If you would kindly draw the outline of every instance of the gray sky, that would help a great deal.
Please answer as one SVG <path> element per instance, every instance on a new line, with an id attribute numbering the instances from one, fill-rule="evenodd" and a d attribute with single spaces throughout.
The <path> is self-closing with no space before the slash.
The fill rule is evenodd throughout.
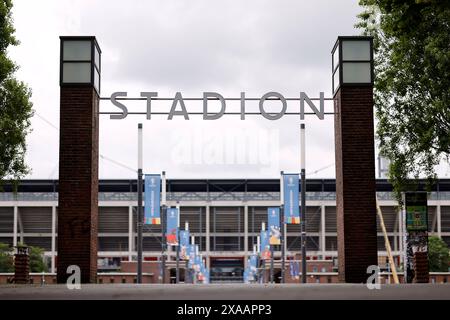
<path id="1" fill-rule="evenodd" d="M 297 97 L 302 90 L 312 97 L 318 97 L 321 90 L 327 98 L 331 96 L 331 49 L 338 35 L 357 35 L 360 31 L 353 29 L 359 9 L 357 1 L 316 0 L 312 1 L 116 1 L 15 0 L 13 15 L 20 45 L 10 51 L 11 56 L 21 67 L 18 73 L 19 78 L 31 86 L 36 114 L 32 121 L 33 132 L 28 137 L 27 161 L 32 168 L 31 178 L 58 178 L 58 131 L 46 121 L 59 127 L 59 35 L 95 35 L 102 50 L 102 96 L 108 97 L 114 91 L 128 91 L 130 96 L 139 96 L 140 91 L 158 91 L 160 97 L 172 97 L 180 90 L 184 97 L 201 97 L 204 91 L 216 91 L 227 97 L 238 97 L 242 90 L 249 96 L 258 97 L 269 91 L 278 91 L 286 97 Z M 221 120 L 203 121 L 199 115 L 186 122 L 182 118 L 170 121 L 161 116 L 154 116 L 152 120 L 146 120 L 144 116 L 130 116 L 125 120 L 110 120 L 108 116 L 100 116 L 100 154 L 132 168 L 137 166 L 137 123 L 144 122 L 144 172 L 151 173 L 166 171 L 169 178 L 190 178 L 277 177 L 280 171 L 299 172 L 299 118 L 293 115 L 277 121 L 270 121 L 258 116 L 250 116 L 244 121 L 239 120 L 239 116 L 224 116 Z M 307 133 L 307 172 L 311 172 L 310 177 L 334 177 L 334 140 L 332 115 L 321 121 L 311 116 L 306 119 Z M 135 178 L 135 173 L 106 159 L 100 159 L 100 178 Z M 145 111 L 145 102 L 127 104 L 130 109 Z M 166 101 L 154 105 L 160 110 L 170 110 L 171 103 Z M 109 102 L 101 102 L 100 110 L 113 109 Z M 196 103 L 186 102 L 187 110 L 198 108 Z M 293 112 L 299 105 L 290 101 L 288 109 Z M 279 104 L 267 104 L 271 110 L 278 110 Z M 227 112 L 239 106 L 231 103 L 227 105 Z M 254 109 L 257 105 L 248 103 L 248 110 Z"/>

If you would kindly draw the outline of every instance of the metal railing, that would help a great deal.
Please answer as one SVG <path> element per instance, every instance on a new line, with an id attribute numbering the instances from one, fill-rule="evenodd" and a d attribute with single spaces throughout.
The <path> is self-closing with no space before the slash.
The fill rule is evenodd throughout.
<path id="1" fill-rule="evenodd" d="M 167 192 L 167 201 L 275 201 L 279 200 L 279 192 L 191 192 Z M 20 192 L 16 193 L 8 192 L 0 192 L 0 202 L 9 201 L 58 201 L 58 193 L 54 192 Z M 137 193 L 133 192 L 99 192 L 99 201 L 137 201 Z M 306 201 L 336 201 L 336 192 L 306 192 Z M 450 200 L 450 192 L 431 192 L 429 200 Z M 382 201 L 395 201 L 395 197 L 393 192 L 377 192 L 378 199 Z"/>

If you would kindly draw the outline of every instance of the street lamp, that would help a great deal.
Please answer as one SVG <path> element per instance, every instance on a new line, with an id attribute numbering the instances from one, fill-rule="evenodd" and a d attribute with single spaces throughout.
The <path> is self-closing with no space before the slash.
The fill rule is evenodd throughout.
<path id="1" fill-rule="evenodd" d="M 60 86 L 81 86 L 85 85 L 94 87 L 97 93 L 100 94 L 101 50 L 94 36 L 61 36 L 60 39 L 61 43 L 60 50 Z"/>
<path id="2" fill-rule="evenodd" d="M 341 87 L 348 85 L 354 86 L 357 85 L 373 85 L 373 37 L 357 36 L 339 36 L 332 51 L 332 83 L 333 95 Z"/>

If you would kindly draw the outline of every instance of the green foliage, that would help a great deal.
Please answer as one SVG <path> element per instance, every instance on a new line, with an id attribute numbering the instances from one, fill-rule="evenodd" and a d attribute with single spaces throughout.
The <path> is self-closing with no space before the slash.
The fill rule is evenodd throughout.
<path id="1" fill-rule="evenodd" d="M 44 260 L 44 249 L 37 247 L 29 246 L 30 264 L 30 272 L 48 272 L 48 268 Z M 0 243 L 0 272 L 14 272 L 14 249 L 7 244 Z M 18 246 L 22 246 L 24 245 L 19 243 Z"/>
<path id="2" fill-rule="evenodd" d="M 375 86 L 374 95 L 380 153 L 391 161 L 389 171 L 389 178 L 399 199 L 400 193 L 411 187 L 408 183 L 409 178 L 427 177 L 429 187 L 436 179 L 435 166 L 443 160 L 449 161 L 450 149 L 450 1 L 435 0 L 360 0 L 359 4 L 365 8 L 359 16 L 359 22 L 356 26 L 363 29 L 363 34 L 374 36 L 375 62 Z"/>
<path id="3" fill-rule="evenodd" d="M 428 247 L 429 263 L 429 267 L 431 272 L 448 272 L 449 270 L 450 258 L 450 254 L 449 249 L 447 245 L 441 238 L 432 236 L 428 238 Z"/>
<path id="4" fill-rule="evenodd" d="M 0 272 L 13 272 L 14 270 L 13 254 L 13 250 L 9 245 L 2 243 L 0 243 Z"/>
<path id="5" fill-rule="evenodd" d="M 44 251 L 42 248 L 36 247 L 29 247 L 30 261 L 30 271 L 33 272 L 47 272 L 48 268 L 44 261 Z"/>
<path id="6" fill-rule="evenodd" d="M 24 83 L 19 81 L 14 77 L 17 66 L 8 58 L 7 51 L 8 47 L 20 44 L 14 36 L 15 30 L 12 23 L 11 10 L 13 5 L 11 0 L 0 0 L 0 133 L 0 182 L 5 179 L 11 179 L 16 181 L 28 173 L 29 170 L 25 163 L 24 158 L 26 150 L 26 136 L 30 129 L 30 119 L 33 115 L 30 90 Z"/>

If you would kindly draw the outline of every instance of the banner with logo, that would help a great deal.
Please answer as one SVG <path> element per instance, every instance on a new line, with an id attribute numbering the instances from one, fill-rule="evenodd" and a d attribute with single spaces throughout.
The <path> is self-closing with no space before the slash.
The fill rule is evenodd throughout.
<path id="1" fill-rule="evenodd" d="M 417 282 L 418 283 L 429 283 L 428 246 L 428 213 L 427 192 L 406 192 L 404 195 L 404 225 L 407 231 L 404 238 L 405 250 L 404 262 L 405 278 L 407 283 Z"/>
<path id="2" fill-rule="evenodd" d="M 177 208 L 168 208 L 167 211 L 167 220 L 166 237 L 167 245 L 176 246 L 178 245 L 178 234 L 179 216 L 179 212 Z"/>
<path id="3" fill-rule="evenodd" d="M 270 235 L 269 244 L 272 245 L 279 245 L 281 244 L 281 240 L 280 219 L 280 211 L 279 207 L 270 207 L 267 209 L 268 217 L 268 224 Z"/>
<path id="4" fill-rule="evenodd" d="M 284 207 L 284 211 L 285 223 L 290 224 L 300 224 L 299 194 L 299 178 L 298 174 L 284 174 L 283 179 Z"/>
<path id="5" fill-rule="evenodd" d="M 187 260 L 189 259 L 188 252 L 188 248 L 189 244 L 190 234 L 188 230 L 183 230 L 179 232 L 180 236 L 180 258 L 183 260 Z"/>
<path id="6" fill-rule="evenodd" d="M 271 258 L 270 248 L 269 239 L 270 236 L 269 231 L 265 230 L 266 231 L 261 231 L 260 238 L 260 247 L 261 259 L 263 260 L 267 260 Z"/>
<path id="7" fill-rule="evenodd" d="M 189 256 L 188 254 L 189 259 L 188 266 L 189 268 L 193 268 L 195 261 L 196 252 L 198 251 L 198 245 L 196 245 L 190 244 L 189 247 Z"/>
<path id="8" fill-rule="evenodd" d="M 146 174 L 144 179 L 145 185 L 145 191 L 144 214 L 144 224 L 158 225 L 161 223 L 160 214 L 160 183 L 161 179 L 159 174 Z"/>
<path id="9" fill-rule="evenodd" d="M 252 254 L 249 259 L 248 262 L 249 266 L 249 270 L 255 275 L 257 274 L 258 260 L 258 256 L 256 254 Z"/>
<path id="10" fill-rule="evenodd" d="M 299 279 L 299 262 L 297 261 L 291 260 L 290 263 L 290 274 L 292 279 Z"/>
<path id="11" fill-rule="evenodd" d="M 202 260 L 200 255 L 198 254 L 196 254 L 194 259 L 194 263 L 193 268 L 196 273 L 199 273 L 201 269 Z"/>

